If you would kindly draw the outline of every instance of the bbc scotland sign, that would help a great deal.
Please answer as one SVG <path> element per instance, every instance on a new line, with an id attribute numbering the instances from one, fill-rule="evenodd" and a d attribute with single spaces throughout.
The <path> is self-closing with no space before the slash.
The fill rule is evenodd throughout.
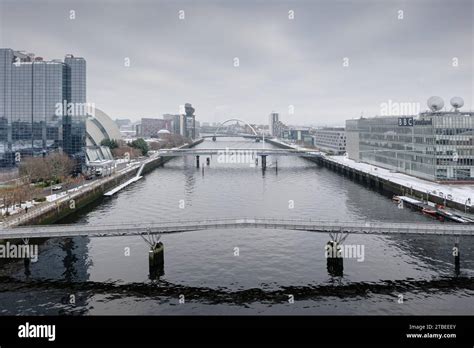
<path id="1" fill-rule="evenodd" d="M 413 127 L 414 123 L 413 121 L 413 117 L 399 117 L 398 120 L 398 126 L 409 127 Z"/>
<path id="2" fill-rule="evenodd" d="M 413 117 L 399 117 L 398 120 L 398 126 L 403 127 L 423 126 L 431 126 L 432 124 L 432 120 L 430 119 L 420 119 L 416 120 L 415 121 Z"/>

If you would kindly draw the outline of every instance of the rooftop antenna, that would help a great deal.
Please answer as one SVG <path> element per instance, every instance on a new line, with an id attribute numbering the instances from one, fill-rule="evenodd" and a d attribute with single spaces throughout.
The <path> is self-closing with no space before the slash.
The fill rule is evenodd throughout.
<path id="1" fill-rule="evenodd" d="M 453 97 L 452 99 L 451 97 L 450 103 L 454 109 L 455 112 L 459 112 L 459 108 L 461 108 L 464 104 L 464 100 L 460 97 Z"/>
<path id="2" fill-rule="evenodd" d="M 433 96 L 428 99 L 427 104 L 430 109 L 433 113 L 440 111 L 444 106 L 444 102 L 442 98 L 438 96 Z"/>

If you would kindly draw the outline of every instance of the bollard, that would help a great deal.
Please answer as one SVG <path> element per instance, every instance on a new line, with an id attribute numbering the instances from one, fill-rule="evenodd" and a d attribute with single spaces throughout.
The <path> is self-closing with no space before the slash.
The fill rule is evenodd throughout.
<path id="1" fill-rule="evenodd" d="M 199 156 L 196 156 L 196 167 L 199 168 L 200 166 L 199 160 Z"/>

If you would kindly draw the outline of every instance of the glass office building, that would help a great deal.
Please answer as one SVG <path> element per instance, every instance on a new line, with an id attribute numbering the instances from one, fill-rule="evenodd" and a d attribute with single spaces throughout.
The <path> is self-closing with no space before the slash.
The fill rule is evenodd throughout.
<path id="1" fill-rule="evenodd" d="M 453 112 L 425 112 L 415 116 L 364 118 L 346 121 L 347 151 L 349 158 L 429 180 L 442 181 L 474 181 L 474 112 L 467 112 L 455 111 Z"/>
<path id="2" fill-rule="evenodd" d="M 64 61 L 65 65 L 66 87 L 66 100 L 75 107 L 73 113 L 65 112 L 63 126 L 64 137 L 63 138 L 64 151 L 70 155 L 76 157 L 82 161 L 85 155 L 83 151 L 86 139 L 86 119 L 87 115 L 86 104 L 86 61 L 82 58 L 77 58 L 71 55 L 67 55 Z"/>
<path id="3" fill-rule="evenodd" d="M 64 150 L 68 154 L 79 159 L 83 158 L 83 148 L 85 144 L 85 115 L 81 115 L 84 107 L 67 108 L 72 103 L 86 105 L 86 65 L 84 59 L 67 56 L 64 62 L 56 60 L 52 61 L 45 61 L 40 57 L 36 57 L 32 54 L 26 54 L 9 49 L 0 49 L 0 166 L 13 166 L 26 156 L 43 156 L 52 151 Z"/>

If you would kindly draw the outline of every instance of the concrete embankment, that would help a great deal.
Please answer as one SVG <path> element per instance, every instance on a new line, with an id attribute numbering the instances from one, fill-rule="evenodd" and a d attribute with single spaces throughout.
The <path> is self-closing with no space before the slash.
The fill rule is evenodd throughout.
<path id="1" fill-rule="evenodd" d="M 406 195 L 424 201 L 428 201 L 443 206 L 465 212 L 470 213 L 470 206 L 466 206 L 466 202 L 469 197 L 469 192 L 468 188 L 457 187 L 457 185 L 450 185 L 427 181 L 422 179 L 411 177 L 409 175 L 400 173 L 393 173 L 386 169 L 373 166 L 363 165 L 358 169 L 357 164 L 349 160 L 347 164 L 339 157 L 323 156 L 312 160 L 336 172 L 362 184 L 387 194 L 398 195 Z"/>
<path id="2" fill-rule="evenodd" d="M 273 140 L 274 139 L 265 139 L 264 141 L 269 143 L 280 148 L 289 149 L 294 149 L 296 148 L 290 145 L 285 144 L 281 142 Z"/>
<path id="3" fill-rule="evenodd" d="M 392 173 L 386 169 L 364 164 L 358 164 L 348 160 L 341 160 L 341 156 L 333 156 L 325 155 L 317 158 L 306 158 L 309 160 L 317 163 L 335 172 L 348 177 L 350 179 L 387 195 L 408 195 L 423 201 L 428 201 L 464 212 L 471 212 L 465 204 L 470 194 L 459 191 L 468 191 L 454 185 L 441 184 L 424 180 L 399 173 Z M 270 143 L 281 148 L 295 149 L 296 147 L 291 145 L 282 143 L 271 139 L 265 139 Z M 439 196 L 442 192 L 443 196 Z"/>
<path id="4" fill-rule="evenodd" d="M 120 185 L 134 177 L 143 162 L 132 167 L 125 169 L 110 176 L 85 184 L 76 191 L 72 191 L 60 198 L 52 202 L 46 202 L 29 211 L 28 213 L 22 213 L 12 216 L 1 224 L 3 228 L 25 225 L 50 224 L 55 222 L 87 206 L 103 196 L 104 193 Z M 148 173 L 172 159 L 174 157 L 158 157 L 146 160 L 142 173 L 143 175 Z M 180 148 L 189 148 L 201 143 L 205 139 L 199 139 L 193 143 L 181 146 Z"/>

